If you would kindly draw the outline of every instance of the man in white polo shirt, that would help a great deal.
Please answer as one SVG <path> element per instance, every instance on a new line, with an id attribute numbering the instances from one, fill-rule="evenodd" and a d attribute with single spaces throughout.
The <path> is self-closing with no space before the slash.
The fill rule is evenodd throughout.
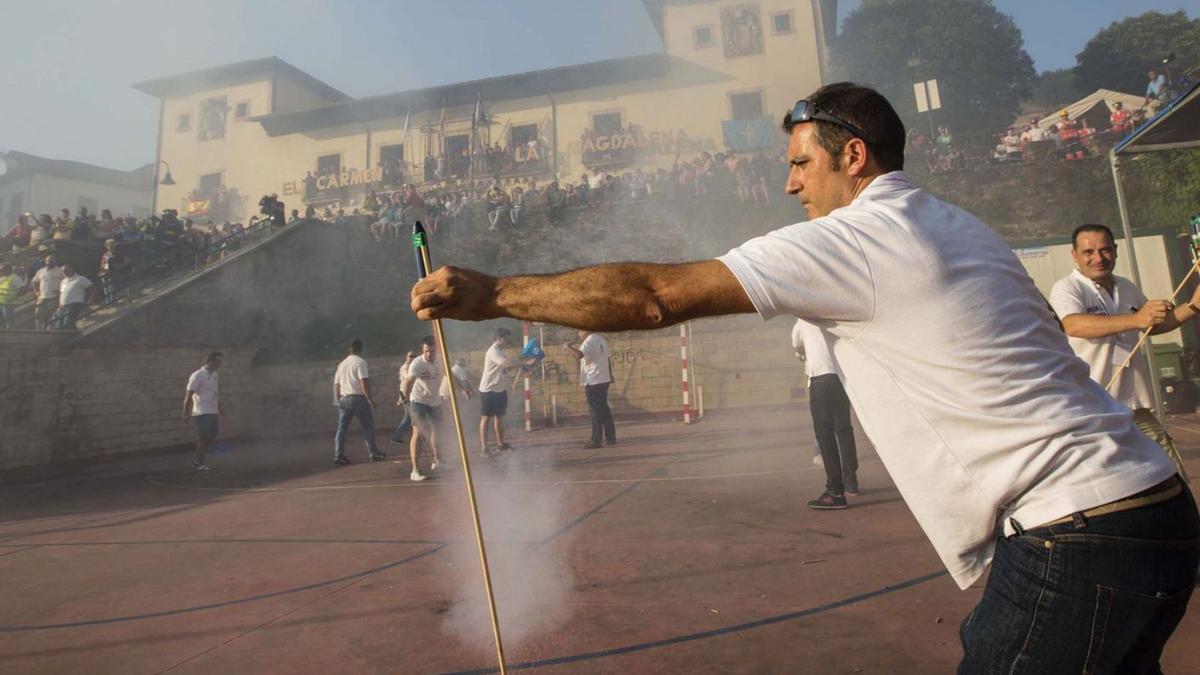
<path id="1" fill-rule="evenodd" d="M 36 293 L 36 301 L 34 314 L 36 330 L 49 330 L 53 325 L 50 320 L 58 308 L 60 293 L 61 283 L 65 275 L 62 267 L 58 265 L 54 255 L 46 255 L 44 261 L 44 266 L 37 270 L 33 278 L 32 284 Z"/>
<path id="2" fill-rule="evenodd" d="M 1089 366 L 1091 378 L 1103 386 L 1107 386 L 1136 345 L 1142 332 L 1149 327 L 1152 335 L 1169 332 L 1200 315 L 1200 287 L 1188 302 L 1177 307 L 1167 300 L 1149 300 L 1129 279 L 1113 274 L 1117 257 L 1117 245 L 1109 228 L 1098 224 L 1087 224 L 1076 228 L 1072 236 L 1072 258 L 1078 268 L 1055 283 L 1048 299 L 1060 319 L 1072 350 Z M 1153 411 L 1152 381 L 1146 360 L 1139 355 L 1134 357 L 1109 390 L 1110 395 L 1133 410 L 1133 420 L 1140 430 L 1160 445 L 1176 464 L 1181 476 L 1187 476 L 1182 460 L 1171 437 Z"/>
<path id="3" fill-rule="evenodd" d="M 857 477 L 858 461 L 849 400 L 842 385 L 840 373 L 829 350 L 826 339 L 820 328 L 812 323 L 798 319 L 793 328 L 792 343 L 798 357 L 804 360 L 807 374 L 810 409 L 816 438 L 827 480 L 824 493 L 806 504 L 811 508 L 818 510 L 835 510 L 848 508 L 846 496 L 857 496 L 859 492 Z"/>
<path id="4" fill-rule="evenodd" d="M 334 378 L 334 398 L 339 411 L 338 427 L 335 436 L 335 455 L 334 464 L 339 466 L 351 464 L 344 451 L 345 437 L 351 422 L 355 417 L 359 419 L 371 462 L 386 459 L 386 454 L 380 451 L 377 445 L 374 426 L 373 411 L 374 407 L 367 362 L 361 356 L 363 345 L 361 340 L 356 339 L 349 345 L 347 357 L 337 366 Z"/>
<path id="5" fill-rule="evenodd" d="M 63 267 L 64 277 L 60 283 L 59 298 L 59 306 L 51 320 L 56 330 L 72 330 L 76 329 L 76 323 L 85 306 L 92 301 L 94 294 L 94 284 L 87 278 L 78 274 L 72 265 L 68 264 Z"/>
<path id="6" fill-rule="evenodd" d="M 611 368 L 608 343 L 601 335 L 585 330 L 578 330 L 580 344 L 577 348 L 569 342 L 563 346 L 580 361 L 580 383 L 584 387 L 591 420 L 591 438 L 583 449 L 592 449 L 602 447 L 605 441 L 610 445 L 616 445 L 615 424 L 607 399 L 609 388 L 612 382 Z"/>
<path id="7" fill-rule="evenodd" d="M 504 374 L 516 367 L 516 363 L 509 359 L 505 351 L 511 340 L 511 332 L 505 328 L 497 328 L 493 342 L 485 353 L 483 370 L 479 386 L 481 411 L 480 428 L 481 451 L 484 456 L 491 456 L 512 448 L 504 440 L 503 421 L 507 408 L 508 396 Z M 494 453 L 489 450 L 488 437 L 488 426 L 493 427 L 496 440 L 496 449 Z"/>
<path id="8" fill-rule="evenodd" d="M 981 601 L 962 626 L 962 673 L 1120 671 L 1153 672 L 1166 642 L 1186 610 L 1200 556 L 1200 516 L 1165 453 L 1134 427 L 1130 413 L 1092 380 L 1010 246 L 970 214 L 913 186 L 903 172 L 905 128 L 887 99 L 867 87 L 837 82 L 796 103 L 784 118 L 790 168 L 786 191 L 799 197 L 811 219 L 751 240 L 717 260 L 677 264 L 615 263 L 554 274 L 497 278 L 470 270 L 443 267 L 413 286 L 411 306 L 421 320 L 515 318 L 605 331 L 659 328 L 698 317 L 755 312 L 766 319 L 783 314 L 820 323 L 861 423 L 910 509 L 959 587 L 967 588 L 992 567 Z"/>
<path id="9" fill-rule="evenodd" d="M 197 439 L 195 452 L 191 461 L 193 467 L 199 472 L 207 472 L 211 469 L 205 463 L 206 454 L 219 432 L 219 382 L 217 372 L 221 365 L 222 353 L 213 351 L 207 355 L 204 365 L 190 375 L 186 388 L 183 404 L 183 422 L 194 421 Z"/>

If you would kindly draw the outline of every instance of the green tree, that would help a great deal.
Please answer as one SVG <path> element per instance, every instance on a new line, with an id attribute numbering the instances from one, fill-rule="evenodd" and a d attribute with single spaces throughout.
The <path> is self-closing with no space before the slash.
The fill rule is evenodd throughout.
<path id="1" fill-rule="evenodd" d="M 992 146 L 994 134 L 1004 129 L 1018 113 L 1020 101 L 1030 94 L 1037 77 L 1031 59 L 1024 49 L 1021 34 L 1011 18 L 998 12 L 989 0 L 866 0 L 843 21 L 842 31 L 831 52 L 834 71 L 839 78 L 872 85 L 886 95 L 910 128 L 928 129 L 925 114 L 918 114 L 912 83 L 931 78 L 938 80 L 942 109 L 933 112 L 934 124 L 949 124 L 957 137 L 980 149 Z"/>
<path id="2" fill-rule="evenodd" d="M 1080 98 L 1086 94 L 1080 90 L 1075 73 L 1073 69 L 1058 69 L 1045 71 L 1039 75 L 1029 100 L 1030 102 L 1040 106 L 1051 107 L 1060 107 Z"/>
<path id="3" fill-rule="evenodd" d="M 1170 65 L 1173 72 L 1200 64 L 1200 19 L 1190 21 L 1184 11 L 1171 14 L 1148 12 L 1110 24 L 1091 39 L 1077 56 L 1076 76 L 1080 87 L 1088 92 L 1103 88 L 1140 95 L 1144 93 L 1148 81 L 1147 72 L 1152 69 L 1162 72 L 1162 59 L 1173 51 L 1177 59 Z"/>

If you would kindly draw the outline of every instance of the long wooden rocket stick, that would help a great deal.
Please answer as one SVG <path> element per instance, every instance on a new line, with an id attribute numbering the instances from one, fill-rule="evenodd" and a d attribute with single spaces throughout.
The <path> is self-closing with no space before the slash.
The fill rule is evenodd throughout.
<path id="1" fill-rule="evenodd" d="M 1143 331 L 1138 341 L 1115 372 L 1105 388 L 1106 390 L 1110 391 L 1114 385 L 1118 382 L 1122 374 L 1132 361 L 1150 335 L 1155 327 L 1151 326 Z M 1195 260 L 1189 271 L 1173 292 L 1170 298 L 1171 303 L 1174 303 L 1179 293 L 1197 271 L 1200 270 L 1200 257 L 1194 254 Z"/>
<path id="2" fill-rule="evenodd" d="M 449 387 L 450 400 L 460 451 L 475 533 L 483 574 L 484 582 L 501 675 L 506 675 L 506 666 L 499 622 L 486 550 L 468 453 L 458 405 L 457 393 L 454 376 L 446 376 Z M 420 221 L 414 223 L 412 238 L 417 265 L 419 278 L 424 279 L 432 269 L 426 232 Z M 450 358 L 440 318 L 432 321 L 443 365 L 449 374 Z"/>

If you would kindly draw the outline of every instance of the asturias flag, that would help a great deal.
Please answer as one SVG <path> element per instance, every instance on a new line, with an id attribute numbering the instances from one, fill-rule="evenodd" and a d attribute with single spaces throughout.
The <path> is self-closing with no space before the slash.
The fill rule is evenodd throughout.
<path id="1" fill-rule="evenodd" d="M 778 129 L 775 122 L 772 118 L 764 116 L 755 118 L 734 120 L 726 120 L 722 122 L 724 142 L 729 150 L 737 152 L 747 152 L 775 146 L 779 143 L 780 138 Z"/>

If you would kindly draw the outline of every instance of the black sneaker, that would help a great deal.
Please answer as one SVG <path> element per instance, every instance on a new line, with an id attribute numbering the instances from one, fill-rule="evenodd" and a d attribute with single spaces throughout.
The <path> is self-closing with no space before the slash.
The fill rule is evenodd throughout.
<path id="1" fill-rule="evenodd" d="M 334 464 L 339 466 L 348 465 L 352 463 L 348 458 L 343 456 L 344 457 L 339 457 L 334 460 Z"/>
<path id="2" fill-rule="evenodd" d="M 387 459 L 387 454 L 380 452 L 369 454 L 369 458 L 371 462 L 377 461 L 381 461 Z"/>
<path id="3" fill-rule="evenodd" d="M 506 442 L 502 443 L 498 446 L 498 450 L 503 451 L 507 451 L 512 450 L 512 446 Z"/>
<path id="4" fill-rule="evenodd" d="M 593 441 L 589 441 L 589 442 L 582 446 L 582 449 L 595 449 L 603 447 L 603 444 L 598 442 Z"/>
<path id="5" fill-rule="evenodd" d="M 818 510 L 839 510 L 848 508 L 848 504 L 844 495 L 834 495 L 826 490 L 821 496 L 816 499 L 807 502 L 807 507 Z"/>

